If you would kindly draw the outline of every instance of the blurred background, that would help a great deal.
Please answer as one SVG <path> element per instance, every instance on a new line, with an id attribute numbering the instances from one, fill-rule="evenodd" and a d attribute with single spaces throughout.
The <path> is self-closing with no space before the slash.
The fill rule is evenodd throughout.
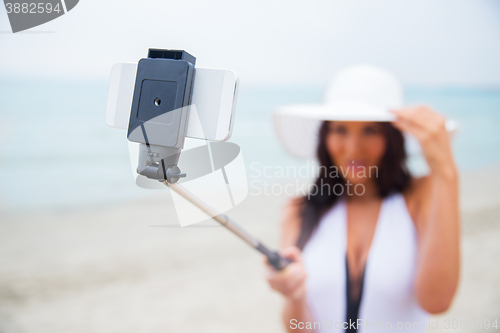
<path id="1" fill-rule="evenodd" d="M 146 56 L 149 47 L 183 49 L 197 57 L 197 67 L 230 68 L 239 75 L 240 87 L 234 131 L 231 141 L 240 145 L 247 167 L 302 165 L 306 162 L 292 159 L 280 147 L 272 129 L 272 111 L 277 105 L 299 103 L 320 103 L 327 84 L 336 71 L 349 64 L 368 63 L 384 67 L 396 74 L 405 85 L 407 104 L 426 104 L 461 124 L 453 146 L 461 177 L 462 244 L 463 256 L 461 284 L 452 308 L 436 319 L 500 320 L 500 241 L 500 3 L 495 0 L 398 1 L 394 0 L 324 1 L 110 1 L 82 0 L 72 11 L 55 20 L 21 33 L 12 34 L 6 12 L 0 9 L 0 332 L 283 332 L 281 320 L 281 298 L 267 287 L 260 256 L 224 229 L 207 222 L 180 229 L 168 190 L 145 190 L 136 186 L 131 172 L 125 131 L 106 127 L 104 119 L 110 70 L 115 62 L 135 62 Z M 286 195 L 251 195 L 228 214 L 265 242 L 278 247 L 278 223 Z M 418 157 L 410 163 L 414 174 L 424 173 L 426 168 Z"/>

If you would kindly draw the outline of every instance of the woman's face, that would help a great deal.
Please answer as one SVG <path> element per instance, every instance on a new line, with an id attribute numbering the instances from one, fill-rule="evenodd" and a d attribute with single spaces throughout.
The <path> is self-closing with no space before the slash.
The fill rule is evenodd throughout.
<path id="1" fill-rule="evenodd" d="M 336 121 L 328 122 L 328 132 L 326 138 L 326 147 L 331 158 L 338 170 L 339 175 L 353 184 L 363 184 L 375 178 L 378 174 L 378 168 L 386 149 L 386 141 L 381 123 L 375 122 Z"/>

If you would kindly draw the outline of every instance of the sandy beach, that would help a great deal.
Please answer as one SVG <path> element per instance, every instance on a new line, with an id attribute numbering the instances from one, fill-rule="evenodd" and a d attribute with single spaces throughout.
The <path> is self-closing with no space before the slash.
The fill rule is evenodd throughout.
<path id="1" fill-rule="evenodd" d="M 210 221 L 180 229 L 175 217 L 171 216 L 172 207 L 168 191 L 160 191 L 138 199 L 117 204 L 57 212 L 29 213 L 0 213 L 0 332 L 218 332 L 284 332 L 280 317 L 282 298 L 271 290 L 265 282 L 261 256 L 223 228 Z M 498 263 L 500 255 L 500 165 L 478 171 L 461 174 L 462 239 L 463 261 L 460 287 L 452 308 L 445 314 L 435 317 L 441 324 L 447 319 L 500 319 L 500 267 Z M 244 202 L 227 213 L 260 239 L 273 247 L 277 247 L 279 215 L 287 197 L 249 196 Z M 476 331 L 467 328 L 456 330 L 462 332 Z"/>

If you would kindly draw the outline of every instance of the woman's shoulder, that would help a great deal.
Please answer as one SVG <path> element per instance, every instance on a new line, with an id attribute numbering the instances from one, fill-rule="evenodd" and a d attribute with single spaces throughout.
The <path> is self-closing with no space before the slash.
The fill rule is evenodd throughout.
<path id="1" fill-rule="evenodd" d="M 281 232 L 281 244 L 282 248 L 290 246 L 295 245 L 300 233 L 301 222 L 300 213 L 304 203 L 304 197 L 294 197 L 287 202 L 283 209 L 282 214 L 280 226 Z"/>

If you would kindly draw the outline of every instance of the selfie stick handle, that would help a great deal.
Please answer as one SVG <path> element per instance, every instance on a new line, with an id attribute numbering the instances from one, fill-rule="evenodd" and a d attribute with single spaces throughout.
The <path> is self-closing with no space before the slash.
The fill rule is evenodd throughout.
<path id="1" fill-rule="evenodd" d="M 271 265 L 278 271 L 284 269 L 292 260 L 280 256 L 276 251 L 273 251 L 268 248 L 257 239 L 248 233 L 226 215 L 219 212 L 214 208 L 204 202 L 199 198 L 182 186 L 183 185 L 169 183 L 165 180 L 165 184 L 171 189 L 197 207 L 218 222 L 224 227 L 236 235 L 259 252 L 266 256 L 269 263 Z"/>

